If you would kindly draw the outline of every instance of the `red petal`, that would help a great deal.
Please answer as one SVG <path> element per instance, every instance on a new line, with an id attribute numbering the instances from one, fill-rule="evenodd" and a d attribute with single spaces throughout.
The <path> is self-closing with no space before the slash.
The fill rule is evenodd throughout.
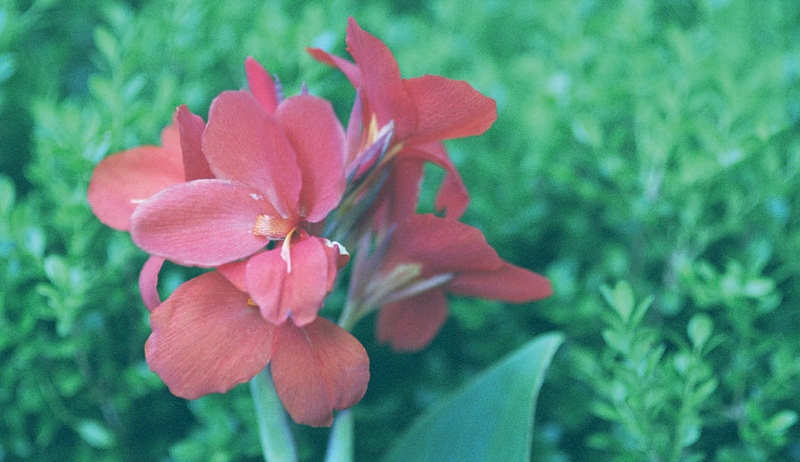
<path id="1" fill-rule="evenodd" d="M 445 211 L 445 217 L 449 219 L 456 220 L 460 219 L 469 204 L 470 198 L 462 179 L 454 168 L 453 172 L 448 172 L 445 177 L 436 196 L 435 203 L 435 208 L 438 212 Z"/>
<path id="2" fill-rule="evenodd" d="M 164 128 L 161 133 L 161 147 L 179 154 L 181 148 L 179 130 L 177 123 L 177 114 L 174 113 L 172 123 Z"/>
<path id="3" fill-rule="evenodd" d="M 326 255 L 328 263 L 327 275 L 328 277 L 326 288 L 326 294 L 333 290 L 338 270 L 347 264 L 350 260 L 350 256 L 344 246 L 334 241 L 330 241 L 327 239 L 323 239 L 323 249 Z"/>
<path id="4" fill-rule="evenodd" d="M 256 191 L 241 184 L 227 181 L 208 179 L 189 182 L 176 185 L 157 194 L 140 205 L 131 218 L 131 236 L 136 244 L 149 253 L 160 256 L 184 265 L 204 266 L 208 267 L 217 266 L 248 256 L 267 244 L 267 240 L 252 233 L 258 214 L 272 215 L 276 213 L 269 203 L 258 195 Z"/>
<path id="5" fill-rule="evenodd" d="M 217 272 L 210 272 L 185 282 L 151 314 L 150 321 L 153 331 L 145 346 L 145 354 L 149 367 L 162 378 L 173 394 L 188 399 L 194 399 L 210 393 L 228 391 L 236 385 L 250 380 L 267 365 L 271 355 L 274 327 L 264 321 L 254 307 L 248 304 L 249 295 L 238 290 Z"/>
<path id="6" fill-rule="evenodd" d="M 365 350 L 355 337 L 324 318 L 317 318 L 314 322 L 303 327 L 297 327 L 291 323 L 285 323 L 278 328 L 271 369 L 277 393 L 288 412 L 297 423 L 315 426 L 330 426 L 333 420 L 333 410 L 341 410 L 353 406 L 364 396 L 369 379 L 369 360 Z"/>
<path id="7" fill-rule="evenodd" d="M 447 286 L 447 291 L 455 294 L 499 300 L 515 303 L 521 303 L 548 297 L 553 294 L 548 278 L 503 261 L 503 266 L 497 270 L 488 272 L 474 272 L 457 275 Z"/>
<path id="8" fill-rule="evenodd" d="M 340 202 L 345 186 L 344 167 L 345 145 L 344 131 L 329 102 L 309 95 L 299 95 L 287 99 L 278 107 L 276 115 L 296 155 L 302 176 L 302 188 L 300 193 L 299 214 L 311 222 L 319 222 Z"/>
<path id="9" fill-rule="evenodd" d="M 88 189 L 87 198 L 93 212 L 101 222 L 115 229 L 126 231 L 130 229 L 130 218 L 137 205 L 154 194 L 168 187 L 184 181 L 184 174 L 180 150 L 169 149 L 153 146 L 142 146 L 114 154 L 102 160 L 95 168 Z"/>
<path id="10" fill-rule="evenodd" d="M 362 77 L 361 76 L 361 72 L 356 64 L 345 59 L 331 54 L 323 50 L 315 48 L 306 48 L 307 52 L 316 60 L 328 65 L 339 69 L 350 82 L 353 87 L 357 89 L 361 86 Z"/>
<path id="11" fill-rule="evenodd" d="M 416 213 L 424 171 L 424 161 L 409 157 L 399 157 L 394 161 L 388 178 L 382 192 L 388 201 L 388 219 L 390 223 L 403 221 Z"/>
<path id="12" fill-rule="evenodd" d="M 362 131 L 362 112 L 363 108 L 360 95 L 360 91 L 357 91 L 355 100 L 349 116 L 346 132 L 346 155 L 345 160 L 346 174 L 349 176 L 353 162 L 359 154 L 359 150 L 361 143 Z"/>
<path id="13" fill-rule="evenodd" d="M 314 321 L 328 291 L 331 266 L 329 256 L 323 239 L 312 237 L 292 244 L 290 248 L 291 271 L 283 259 L 278 248 L 258 254 L 250 258 L 247 265 L 246 275 L 248 291 L 260 308 L 263 317 L 273 324 L 280 325 L 286 322 L 287 317 L 291 316 L 294 323 L 300 327 Z M 335 278 L 335 267 L 332 277 Z"/>
<path id="14" fill-rule="evenodd" d="M 249 90 L 265 110 L 273 115 L 278 104 L 274 81 L 269 75 L 261 64 L 251 57 L 246 57 L 245 66 Z"/>
<path id="15" fill-rule="evenodd" d="M 446 320 L 448 311 L 448 304 L 444 292 L 438 288 L 381 308 L 377 320 L 377 338 L 379 342 L 390 343 L 394 351 L 418 351 L 428 345 L 438 332 Z"/>
<path id="16" fill-rule="evenodd" d="M 315 237 L 311 237 L 291 245 L 291 272 L 287 273 L 282 295 L 282 306 L 291 316 L 294 323 L 300 327 L 314 321 L 328 291 L 329 267 L 329 261 L 323 240 Z"/>
<path id="17" fill-rule="evenodd" d="M 403 83 L 398 65 L 392 53 L 384 43 L 359 27 L 355 20 L 351 17 L 348 24 L 346 41 L 348 45 L 348 51 L 353 57 L 361 72 L 362 77 L 363 91 L 369 107 L 376 114 L 378 126 L 382 126 L 394 119 L 396 139 L 402 140 L 415 130 L 417 123 L 417 115 L 414 103 L 407 93 Z"/>
<path id="18" fill-rule="evenodd" d="M 213 173 L 211 172 L 201 147 L 202 135 L 205 128 L 205 123 L 202 118 L 190 112 L 186 105 L 180 105 L 176 112 L 176 119 L 180 135 L 180 142 L 186 182 L 197 179 L 214 178 Z"/>
<path id="19" fill-rule="evenodd" d="M 203 138 L 203 148 L 212 171 L 217 178 L 238 181 L 259 190 L 283 217 L 295 216 L 301 185 L 301 174 L 294 151 L 274 116 L 268 113 L 252 95 L 245 91 L 231 92 L 222 92 L 213 102 L 209 112 L 209 120 Z"/>
<path id="20" fill-rule="evenodd" d="M 287 274 L 287 266 L 280 254 L 281 248 L 276 248 L 271 250 L 259 253 L 249 258 L 247 262 L 245 277 L 248 292 L 259 308 L 263 318 L 276 325 L 283 324 L 288 316 L 288 308 L 283 306 L 281 302 L 284 285 Z"/>
<path id="21" fill-rule="evenodd" d="M 390 263 L 401 262 L 423 262 L 425 274 L 460 273 L 474 271 L 492 271 L 501 267 L 502 261 L 494 250 L 486 241 L 480 230 L 456 221 L 427 214 L 423 215 L 415 215 L 410 219 L 399 224 L 393 235 L 388 252 Z"/>
<path id="22" fill-rule="evenodd" d="M 145 263 L 140 273 L 139 282 L 140 293 L 147 309 L 151 312 L 162 302 L 157 290 L 158 279 L 158 275 L 165 260 L 159 257 L 151 256 Z"/>
<path id="23" fill-rule="evenodd" d="M 397 155 L 406 158 L 416 158 L 431 162 L 445 169 L 446 174 L 435 200 L 435 206 L 437 211 L 445 210 L 445 217 L 455 220 L 459 219 L 469 204 L 470 197 L 459 173 L 450 159 L 444 145 L 440 142 L 436 142 L 405 149 Z"/>
<path id="24" fill-rule="evenodd" d="M 217 267 L 216 270 L 238 289 L 243 292 L 247 292 L 246 279 L 246 267 L 249 260 L 243 260 L 222 265 Z"/>
<path id="25" fill-rule="evenodd" d="M 452 80 L 440 76 L 426 75 L 422 77 L 404 80 L 405 87 L 417 110 L 417 121 L 416 130 L 407 142 L 417 144 L 476 135 L 480 135 L 490 127 L 497 117 L 495 100 L 484 96 L 464 81 Z"/>

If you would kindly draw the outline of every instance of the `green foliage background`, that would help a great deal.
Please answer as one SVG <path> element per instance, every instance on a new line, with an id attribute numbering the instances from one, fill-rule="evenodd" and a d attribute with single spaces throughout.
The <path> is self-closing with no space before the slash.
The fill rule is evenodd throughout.
<path id="1" fill-rule="evenodd" d="M 369 319 L 355 331 L 370 352 L 372 378 L 367 396 L 355 409 L 357 460 L 375 460 L 419 411 L 537 333 L 560 329 L 568 340 L 551 365 L 538 405 L 533 454 L 536 461 L 800 461 L 800 351 L 800 3 L 793 0 L 560 0 L 507 2 L 488 0 L 214 2 L 168 0 L 0 1 L 0 445 L 0 461 L 35 460 L 248 461 L 261 457 L 247 387 L 189 402 L 173 397 L 144 363 L 143 346 L 150 329 L 135 281 L 145 258 L 125 234 L 105 228 L 92 216 L 84 196 L 93 166 L 107 154 L 142 144 L 156 144 L 176 105 L 183 104 L 205 117 L 211 100 L 221 90 L 244 87 L 243 59 L 250 54 L 279 76 L 290 95 L 306 81 L 312 93 L 330 98 L 345 116 L 354 94 L 340 74 L 312 61 L 302 50 L 313 45 L 344 54 L 344 31 L 348 15 L 390 45 L 406 77 L 431 73 L 464 80 L 498 101 L 499 120 L 485 136 L 448 143 L 474 199 L 463 220 L 482 229 L 503 258 L 549 276 L 556 294 L 548 300 L 519 306 L 469 299 L 453 299 L 451 319 L 431 346 L 419 355 L 397 355 L 374 343 Z M 316 461 L 323 453 L 327 431 L 297 427 L 303 458 Z M 188 276 L 169 267 L 164 277 L 169 290 Z"/>

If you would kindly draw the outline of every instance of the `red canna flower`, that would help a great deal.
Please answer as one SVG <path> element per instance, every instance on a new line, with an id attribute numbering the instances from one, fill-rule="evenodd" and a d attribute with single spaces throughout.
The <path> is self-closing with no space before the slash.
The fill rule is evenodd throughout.
<path id="1" fill-rule="evenodd" d="M 343 252 L 341 246 L 308 234 L 340 201 L 345 183 L 343 166 L 344 132 L 328 102 L 308 95 L 293 96 L 278 104 L 273 115 L 251 92 L 222 92 L 212 103 L 208 124 L 202 135 L 202 150 L 215 177 L 175 185 L 159 192 L 138 206 L 131 218 L 131 232 L 134 242 L 149 253 L 185 265 L 214 267 L 250 256 L 264 248 L 271 241 L 282 240 L 284 245 L 253 256 L 248 263 L 249 292 L 261 308 L 266 320 L 281 325 L 290 315 L 300 327 L 313 321 L 327 292 L 327 284 L 319 285 L 317 279 L 333 280 L 336 266 L 331 266 L 328 249 Z"/>
<path id="2" fill-rule="evenodd" d="M 358 264 L 354 270 L 355 290 L 367 310 L 380 308 L 377 321 L 377 335 L 379 342 L 389 342 L 395 350 L 414 351 L 421 349 L 429 343 L 444 323 L 448 313 L 447 293 L 520 303 L 548 297 L 552 293 L 549 281 L 542 276 L 504 261 L 495 252 L 478 229 L 456 221 L 428 214 L 413 216 L 397 225 L 387 245 L 378 249 L 368 262 Z M 370 265 L 379 266 L 376 278 Z"/>
<path id="3" fill-rule="evenodd" d="M 145 354 L 149 367 L 161 377 L 173 394 L 188 399 L 194 399 L 210 393 L 227 391 L 239 384 L 250 380 L 269 364 L 277 392 L 284 406 L 296 422 L 314 426 L 330 426 L 333 419 L 333 411 L 351 407 L 364 396 L 369 378 L 369 360 L 363 347 L 352 335 L 320 316 L 302 328 L 288 322 L 278 326 L 266 321 L 245 291 L 245 262 L 237 262 L 194 278 L 179 286 L 167 299 L 151 312 L 150 321 L 153 332 L 146 343 Z"/>
<path id="4" fill-rule="evenodd" d="M 465 82 L 431 75 L 408 79 L 402 79 L 396 60 L 384 43 L 359 27 L 351 16 L 348 24 L 346 42 L 355 64 L 319 49 L 309 48 L 309 53 L 316 59 L 341 70 L 359 93 L 356 106 L 362 116 L 361 124 L 365 129 L 361 144 L 350 142 L 350 146 L 360 146 L 355 152 L 362 152 L 377 139 L 383 127 L 393 124 L 393 137 L 391 145 L 387 150 L 386 159 L 397 157 L 409 157 L 438 164 L 447 171 L 446 188 L 441 189 L 437 201 L 437 207 L 446 207 L 448 216 L 458 218 L 466 208 L 469 198 L 460 176 L 439 142 L 445 139 L 479 135 L 489 128 L 496 118 L 496 104 L 491 98 L 485 97 Z M 351 163 L 363 160 L 350 154 Z M 348 128 L 348 134 L 357 132 Z"/>

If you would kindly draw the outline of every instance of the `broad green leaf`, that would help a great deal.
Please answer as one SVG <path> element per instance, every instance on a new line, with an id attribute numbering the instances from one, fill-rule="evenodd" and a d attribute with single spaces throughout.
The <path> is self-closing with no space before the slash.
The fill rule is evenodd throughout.
<path id="1" fill-rule="evenodd" d="M 549 363 L 563 340 L 561 333 L 548 333 L 536 338 L 492 367 L 486 372 L 422 414 L 399 439 L 386 458 L 384 462 L 431 461 L 443 462 L 450 461 L 502 461 L 509 462 L 529 460 L 536 399 Z"/>

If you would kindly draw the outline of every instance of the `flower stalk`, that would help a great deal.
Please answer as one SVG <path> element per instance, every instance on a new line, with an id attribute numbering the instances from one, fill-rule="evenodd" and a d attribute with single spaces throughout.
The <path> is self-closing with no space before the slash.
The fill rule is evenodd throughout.
<path id="1" fill-rule="evenodd" d="M 250 380 L 249 384 L 257 418 L 259 435 L 265 462 L 294 462 L 298 460 L 294 442 L 284 408 L 278 396 L 268 368 L 266 368 Z"/>

